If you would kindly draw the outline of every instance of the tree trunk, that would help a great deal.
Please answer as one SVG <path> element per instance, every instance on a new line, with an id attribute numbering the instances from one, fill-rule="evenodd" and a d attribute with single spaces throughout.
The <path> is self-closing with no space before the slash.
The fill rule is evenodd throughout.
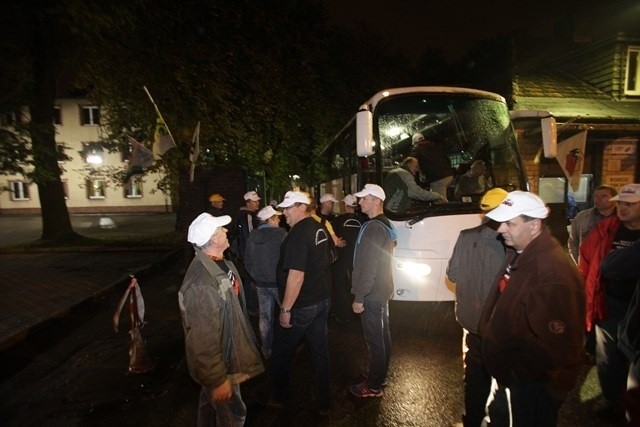
<path id="1" fill-rule="evenodd" d="M 42 240 L 60 242 L 71 240 L 77 236 L 72 228 L 64 196 L 64 192 L 60 176 L 61 172 L 57 159 L 57 148 L 55 138 L 55 128 L 53 122 L 54 105 L 56 93 L 56 50 L 54 30 L 51 20 L 36 14 L 33 36 L 34 57 L 33 62 L 34 91 L 30 104 L 30 130 L 35 168 L 32 180 L 38 185 L 38 192 L 40 200 L 42 221 Z"/>

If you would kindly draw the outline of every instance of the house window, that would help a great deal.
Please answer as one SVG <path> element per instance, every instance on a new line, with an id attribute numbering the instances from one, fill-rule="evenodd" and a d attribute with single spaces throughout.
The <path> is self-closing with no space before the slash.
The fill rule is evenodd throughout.
<path id="1" fill-rule="evenodd" d="M 625 83 L 625 95 L 640 95 L 640 47 L 629 47 L 627 54 L 626 74 Z"/>
<path id="2" fill-rule="evenodd" d="M 22 181 L 14 181 L 10 183 L 11 199 L 15 201 L 21 201 L 30 200 L 30 194 L 29 183 Z"/>
<path id="3" fill-rule="evenodd" d="M 61 112 L 61 107 L 59 106 L 54 106 L 54 115 L 53 119 L 54 125 L 62 125 Z"/>
<path id="4" fill-rule="evenodd" d="M 125 198 L 142 198 L 142 181 L 138 178 L 132 176 L 124 186 Z"/>
<path id="5" fill-rule="evenodd" d="M 87 197 L 90 199 L 104 199 L 106 196 L 106 183 L 104 178 L 92 178 L 87 180 L 86 184 L 87 192 Z"/>
<path id="6" fill-rule="evenodd" d="M 92 125 L 100 125 L 100 119 L 99 108 L 96 106 L 81 106 L 81 125 L 85 126 Z"/>

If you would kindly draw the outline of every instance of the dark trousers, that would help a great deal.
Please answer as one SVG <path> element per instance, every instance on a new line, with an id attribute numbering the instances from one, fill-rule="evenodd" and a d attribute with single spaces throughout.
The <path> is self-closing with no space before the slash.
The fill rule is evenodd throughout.
<path id="1" fill-rule="evenodd" d="M 467 349 L 464 355 L 464 386 L 465 412 L 463 416 L 463 423 L 465 427 L 480 427 L 488 412 L 490 419 L 489 426 L 496 427 L 509 426 L 509 405 L 505 387 L 500 387 L 494 390 L 490 403 L 488 398 L 492 392 L 492 378 L 486 370 L 482 360 L 482 341 L 480 336 L 465 330 L 464 337 L 464 343 Z"/>
<path id="2" fill-rule="evenodd" d="M 623 396 L 627 388 L 627 378 L 630 372 L 630 363 L 628 359 L 618 347 L 618 328 L 620 323 L 624 317 L 628 308 L 629 302 L 619 300 L 614 298 L 606 297 L 607 306 L 608 312 L 607 319 L 598 321 L 595 328 L 596 336 L 596 361 L 598 377 L 602 392 L 603 397 L 612 404 L 621 406 L 622 402 Z"/>
<path id="3" fill-rule="evenodd" d="M 333 281 L 332 282 L 332 310 L 334 315 L 341 321 L 351 321 L 353 316 L 352 305 L 351 284 L 351 275 L 352 271 L 347 262 L 339 258 L 331 267 Z"/>
<path id="4" fill-rule="evenodd" d="M 391 338 L 389 320 L 388 301 L 364 301 L 364 310 L 361 316 L 361 320 L 364 336 L 368 351 L 369 361 L 369 371 L 367 381 L 368 388 L 380 390 L 387 377 L 391 353 Z"/>
<path id="5" fill-rule="evenodd" d="M 277 321 L 275 326 L 271 362 L 270 374 L 272 383 L 274 400 L 282 402 L 287 401 L 289 394 L 290 372 L 294 355 L 303 338 L 306 339 L 310 351 L 313 370 L 313 382 L 316 402 L 320 410 L 327 410 L 330 406 L 330 393 L 328 339 L 328 332 L 327 325 L 331 300 L 327 299 L 320 303 L 300 308 L 292 308 L 291 313 L 291 321 L 292 327 L 287 329 L 281 327 Z"/>
<path id="6" fill-rule="evenodd" d="M 551 392 L 546 385 L 541 383 L 526 384 L 522 383 L 512 376 L 509 386 L 511 406 L 511 413 L 514 427 L 553 427 L 557 426 L 558 416 L 559 410 L 566 396 L 564 392 Z"/>

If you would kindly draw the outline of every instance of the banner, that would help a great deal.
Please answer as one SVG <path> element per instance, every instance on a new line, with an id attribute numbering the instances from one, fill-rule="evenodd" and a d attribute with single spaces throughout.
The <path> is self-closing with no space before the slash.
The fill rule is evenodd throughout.
<path id="1" fill-rule="evenodd" d="M 166 152 L 172 148 L 176 147 L 176 145 L 164 121 L 158 116 L 154 134 L 153 153 L 154 159 L 159 160 Z"/>
<path id="2" fill-rule="evenodd" d="M 557 154 L 556 158 L 564 172 L 567 179 L 573 191 L 577 193 L 579 186 L 584 164 L 584 156 L 586 144 L 587 131 L 585 130 L 563 141 L 558 143 Z"/>
<path id="3" fill-rule="evenodd" d="M 131 177 L 135 175 L 144 174 L 144 168 L 147 168 L 153 165 L 154 161 L 152 151 L 148 149 L 142 144 L 129 135 L 129 139 L 132 149 L 130 163 L 123 182 L 128 182 Z"/>

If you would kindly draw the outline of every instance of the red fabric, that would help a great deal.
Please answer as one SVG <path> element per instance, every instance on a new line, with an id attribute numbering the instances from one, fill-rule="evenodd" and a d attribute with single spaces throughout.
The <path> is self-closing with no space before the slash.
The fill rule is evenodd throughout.
<path id="1" fill-rule="evenodd" d="M 600 264 L 610 250 L 617 230 L 620 225 L 620 221 L 617 215 L 612 215 L 597 223 L 595 227 L 587 236 L 580 247 L 580 254 L 578 267 L 584 279 L 587 306 L 586 307 L 586 328 L 589 332 L 595 323 L 606 318 L 606 305 L 604 297 L 604 285 L 601 280 L 600 273 Z"/>

